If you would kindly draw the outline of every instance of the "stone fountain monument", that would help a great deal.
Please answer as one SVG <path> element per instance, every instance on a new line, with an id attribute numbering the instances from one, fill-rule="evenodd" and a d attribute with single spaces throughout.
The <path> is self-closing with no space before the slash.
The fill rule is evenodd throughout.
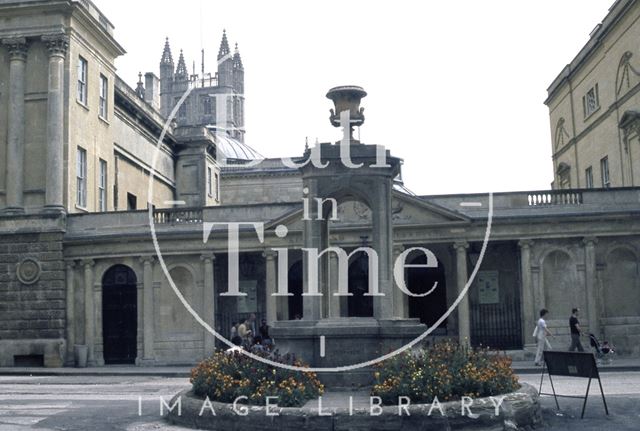
<path id="1" fill-rule="evenodd" d="M 360 100 L 368 94 L 359 86 L 342 86 L 331 89 L 326 96 L 334 102 L 330 119 L 332 126 L 344 128 L 343 140 L 335 143 L 321 143 L 306 151 L 306 157 L 316 157 L 321 163 L 308 163 L 301 169 L 304 196 L 312 203 L 333 198 L 338 204 L 347 200 L 357 200 L 367 205 L 372 213 L 371 246 L 377 254 L 377 269 L 369 255 L 369 293 L 373 293 L 373 314 L 367 317 L 349 317 L 344 308 L 344 297 L 348 295 L 346 285 L 340 290 L 340 271 L 346 271 L 346 265 L 341 264 L 337 253 L 331 251 L 322 253 L 326 248 L 338 246 L 329 242 L 331 209 L 329 204 L 321 205 L 313 215 L 304 219 L 303 243 L 305 249 L 317 249 L 319 256 L 303 252 L 303 315 L 301 320 L 276 321 L 273 326 L 272 334 L 281 353 L 292 352 L 315 367 L 329 368 L 346 367 L 372 360 L 406 344 L 428 329 L 416 319 L 402 317 L 402 307 L 393 303 L 403 298 L 394 292 L 393 267 L 392 193 L 394 180 L 400 173 L 401 160 L 394 157 L 382 146 L 364 144 L 353 138 L 353 128 L 364 123 L 364 108 L 360 108 Z M 370 368 L 363 367 L 339 372 L 324 372 L 319 375 L 325 383 L 331 386 L 349 386 L 369 383 L 372 379 Z"/>

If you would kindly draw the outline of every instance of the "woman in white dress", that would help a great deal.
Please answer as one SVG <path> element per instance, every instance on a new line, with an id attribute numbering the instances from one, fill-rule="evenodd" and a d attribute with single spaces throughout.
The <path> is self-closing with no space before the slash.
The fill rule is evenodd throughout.
<path id="1" fill-rule="evenodd" d="M 546 346 L 551 350 L 551 346 L 547 338 L 549 336 L 553 336 L 553 334 L 548 330 L 545 318 L 549 311 L 543 308 L 540 312 L 540 318 L 537 323 L 536 327 L 533 334 L 537 341 L 537 349 L 535 359 L 535 366 L 542 366 L 542 363 L 543 352 Z"/>

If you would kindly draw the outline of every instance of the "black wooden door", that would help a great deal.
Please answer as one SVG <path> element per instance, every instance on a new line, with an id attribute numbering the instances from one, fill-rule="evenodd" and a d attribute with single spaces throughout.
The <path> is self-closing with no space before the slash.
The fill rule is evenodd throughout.
<path id="1" fill-rule="evenodd" d="M 104 360 L 106 364 L 122 364 L 135 363 L 137 352 L 137 290 L 135 273 L 129 268 L 123 265 L 119 265 L 112 268 L 104 275 L 102 292 Z"/>

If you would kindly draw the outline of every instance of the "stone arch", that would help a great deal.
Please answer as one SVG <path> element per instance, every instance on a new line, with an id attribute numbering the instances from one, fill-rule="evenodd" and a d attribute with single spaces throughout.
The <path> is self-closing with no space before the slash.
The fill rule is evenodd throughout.
<path id="1" fill-rule="evenodd" d="M 139 285 L 142 281 L 142 267 L 137 260 L 138 259 L 124 259 L 115 261 L 107 260 L 96 260 L 94 271 L 96 283 L 100 280 L 100 284 L 104 278 L 105 274 L 112 268 L 117 265 L 121 265 L 126 266 L 131 269 L 135 275 Z M 78 267 L 82 269 L 82 264 Z"/>
<path id="2" fill-rule="evenodd" d="M 581 261 L 579 258 L 570 247 L 564 247 L 558 246 L 554 244 L 547 244 L 544 246 L 542 246 L 538 249 L 533 249 L 539 251 L 538 255 L 538 266 L 542 267 L 546 258 L 551 254 L 558 251 L 567 254 L 571 259 L 573 263 Z"/>
<path id="3" fill-rule="evenodd" d="M 638 254 L 632 247 L 624 245 L 618 245 L 610 249 L 605 258 L 606 263 L 605 278 L 603 288 L 604 311 L 606 317 L 640 316 L 640 292 Z"/>
<path id="4" fill-rule="evenodd" d="M 542 268 L 543 272 L 542 277 L 544 289 L 544 301 L 545 307 L 550 311 L 550 319 L 561 319 L 569 315 L 572 308 L 576 307 L 584 309 L 586 304 L 583 286 L 579 282 L 576 269 L 575 261 L 569 253 L 561 249 L 553 249 L 546 253 L 542 260 Z"/>
<path id="5" fill-rule="evenodd" d="M 103 356 L 106 364 L 131 364 L 135 363 L 137 352 L 138 312 L 138 299 L 137 288 L 138 280 L 133 269 L 126 265 L 120 264 L 111 265 L 102 275 L 101 286 Z"/>
<path id="6" fill-rule="evenodd" d="M 374 202 L 376 197 L 373 195 L 371 187 L 366 181 L 350 179 L 348 179 L 344 184 L 342 183 L 326 187 L 322 190 L 320 190 L 318 196 L 320 196 L 324 199 L 328 198 L 332 198 L 336 200 L 338 205 L 343 202 L 354 201 L 359 201 L 361 202 L 371 209 L 375 208 Z M 327 214 L 323 212 L 323 217 L 327 218 Z"/>
<path id="7" fill-rule="evenodd" d="M 168 265 L 167 264 L 167 269 L 170 275 L 174 269 L 178 268 L 182 268 L 189 272 L 193 278 L 195 284 L 200 279 L 199 275 L 196 270 L 192 265 L 184 263 L 173 263 Z"/>

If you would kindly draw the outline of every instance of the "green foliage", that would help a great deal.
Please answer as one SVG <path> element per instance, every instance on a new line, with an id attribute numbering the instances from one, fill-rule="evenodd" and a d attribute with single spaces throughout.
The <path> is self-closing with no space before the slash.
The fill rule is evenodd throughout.
<path id="1" fill-rule="evenodd" d="M 467 348 L 451 342 L 441 342 L 432 347 L 412 352 L 405 352 L 379 364 L 375 372 L 375 383 L 372 389 L 372 395 L 380 396 L 385 404 L 397 404 L 399 396 L 408 396 L 413 403 L 431 403 L 436 395 L 440 401 L 459 400 L 462 396 L 477 397 L 486 397 L 515 391 L 520 386 L 511 366 L 511 358 L 485 349 L 475 349 Z"/>
<path id="2" fill-rule="evenodd" d="M 265 405 L 267 396 L 279 397 L 270 404 L 276 404 L 280 407 L 302 406 L 309 400 L 322 395 L 324 388 L 318 379 L 316 373 L 295 371 L 272 367 L 238 352 L 228 352 L 220 351 L 215 353 L 209 358 L 199 363 L 191 372 L 191 381 L 195 395 L 215 401 L 230 403 L 242 396 L 247 396 L 246 402 L 253 405 Z M 306 366 L 299 361 L 294 361 L 293 365 L 301 367 Z"/>

